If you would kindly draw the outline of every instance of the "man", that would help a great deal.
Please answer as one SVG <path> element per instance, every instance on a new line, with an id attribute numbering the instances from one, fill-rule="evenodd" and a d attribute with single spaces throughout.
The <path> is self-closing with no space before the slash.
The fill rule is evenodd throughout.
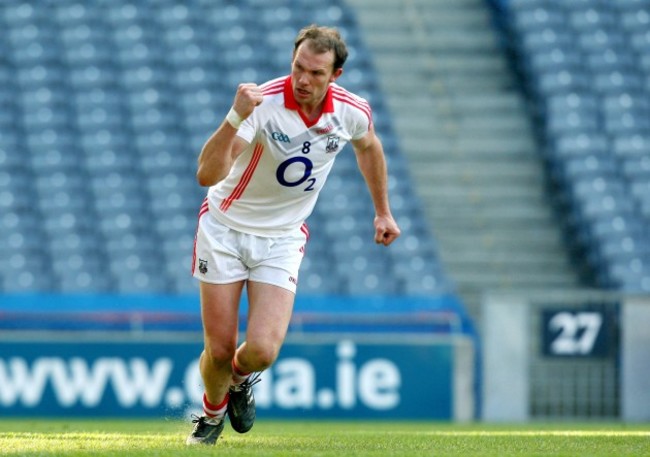
<path id="1" fill-rule="evenodd" d="M 285 337 L 291 317 L 299 269 L 309 232 L 304 222 L 311 212 L 336 156 L 348 141 L 352 143 L 358 163 L 371 195 L 376 215 L 374 219 L 375 241 L 388 247 L 401 233 L 391 214 L 388 201 L 386 167 L 382 146 L 374 131 L 370 107 L 366 101 L 335 84 L 347 56 L 346 46 L 336 29 L 311 25 L 300 31 L 295 41 L 290 75 L 259 85 L 248 83 L 239 85 L 231 111 L 203 147 L 198 160 L 197 179 L 201 186 L 211 186 L 200 212 L 195 245 L 193 275 L 199 279 L 204 337 L 204 349 L 200 358 L 200 370 L 204 383 L 203 416 L 195 419 L 195 427 L 187 444 L 214 444 L 223 430 L 226 413 L 234 430 L 243 434 L 252 427 L 256 415 L 252 389 L 258 375 L 275 361 Z M 245 341 L 237 347 L 239 303 L 244 285 L 247 289 L 249 306 Z"/>

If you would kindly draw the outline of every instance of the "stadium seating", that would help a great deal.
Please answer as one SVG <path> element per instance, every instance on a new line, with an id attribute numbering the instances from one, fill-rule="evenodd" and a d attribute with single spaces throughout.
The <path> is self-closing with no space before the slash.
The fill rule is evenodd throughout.
<path id="1" fill-rule="evenodd" d="M 545 156 L 558 197 L 567 219 L 568 232 L 574 249 L 596 286 L 630 292 L 646 292 L 650 291 L 650 195 L 650 105 L 648 101 L 650 94 L 650 36 L 647 31 L 650 20 L 650 2 L 646 0 L 584 0 L 563 2 L 551 0 L 510 0 L 507 4 L 512 46 L 528 94 L 539 122 L 539 137 L 544 146 Z"/>
<path id="2" fill-rule="evenodd" d="M 27 2 L 6 0 L 0 4 L 0 168 L 0 292 L 40 292 L 195 293 L 197 284 L 189 275 L 196 215 L 206 191 L 194 182 L 195 161 L 201 146 L 229 108 L 237 84 L 243 81 L 261 82 L 289 72 L 292 42 L 298 28 L 313 22 L 338 26 L 348 42 L 351 54 L 341 84 L 371 100 L 377 129 L 387 148 L 394 213 L 403 230 L 403 237 L 389 251 L 373 245 L 372 205 L 350 149 L 341 155 L 312 218 L 308 221 L 312 234 L 302 272 L 300 289 L 307 294 L 387 294 L 432 295 L 447 293 L 453 288 L 438 262 L 436 247 L 422 216 L 369 59 L 355 26 L 353 13 L 341 1 L 333 1 L 316 7 L 308 0 L 159 0 L 148 2 L 113 0 Z"/>

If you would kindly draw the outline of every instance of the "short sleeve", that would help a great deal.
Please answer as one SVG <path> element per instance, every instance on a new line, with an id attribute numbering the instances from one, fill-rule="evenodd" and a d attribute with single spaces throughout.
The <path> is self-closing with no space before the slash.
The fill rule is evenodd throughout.
<path id="1" fill-rule="evenodd" d="M 364 137 L 369 131 L 373 124 L 371 106 L 367 100 L 359 96 L 348 91 L 337 92 L 338 100 L 342 101 L 342 107 L 346 112 L 347 122 L 346 120 L 347 128 L 352 140 L 358 140 Z"/>
<path id="2" fill-rule="evenodd" d="M 370 110 L 368 108 L 368 112 L 364 112 L 360 110 L 353 110 L 354 116 L 354 120 L 352 124 L 351 137 L 352 140 L 357 140 L 363 138 L 368 132 L 372 124 L 372 115 Z"/>

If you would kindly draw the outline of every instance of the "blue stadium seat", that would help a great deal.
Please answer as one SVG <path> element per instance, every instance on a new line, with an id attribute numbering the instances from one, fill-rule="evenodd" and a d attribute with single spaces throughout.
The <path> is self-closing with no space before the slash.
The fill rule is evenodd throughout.
<path id="1" fill-rule="evenodd" d="M 20 168 L 24 166 L 26 161 L 24 155 L 16 148 L 4 146 L 0 143 L 0 183 L 4 178 L 11 179 L 13 175 L 12 171 Z"/>
<path id="2" fill-rule="evenodd" d="M 545 127 L 545 133 L 548 137 L 553 138 L 559 135 L 575 132 L 595 133 L 599 130 L 601 123 L 600 118 L 597 111 L 587 108 L 576 107 L 571 109 L 567 108 L 559 110 L 550 109 Z"/>
<path id="3" fill-rule="evenodd" d="M 650 0 L 617 0 L 615 4 L 615 8 L 622 12 L 629 11 L 637 11 L 641 9 L 647 11 L 650 6 Z"/>
<path id="4" fill-rule="evenodd" d="M 401 292 L 407 295 L 428 296 L 453 293 L 454 289 L 452 285 L 447 281 L 444 272 L 435 270 L 426 272 L 421 275 L 411 275 L 402 279 Z"/>
<path id="5" fill-rule="evenodd" d="M 588 115 L 593 115 L 598 108 L 599 102 L 599 98 L 589 92 L 571 92 L 549 95 L 543 102 L 545 109 L 545 115 L 552 118 L 556 116 L 564 115 L 568 111 L 581 111 Z"/>
<path id="6" fill-rule="evenodd" d="M 33 203 L 30 193 L 26 191 L 28 186 L 20 187 L 14 184 L 10 186 L 5 187 L 5 183 L 0 182 L 0 211 L 10 211 L 14 210 L 25 211 L 29 210 Z"/>
<path id="7" fill-rule="evenodd" d="M 574 49 L 561 46 L 554 46 L 528 53 L 522 59 L 524 69 L 531 74 L 531 78 L 536 78 L 538 73 L 545 71 L 559 71 L 568 68 L 574 68 L 582 65 L 583 60 L 581 54 Z"/>
<path id="8" fill-rule="evenodd" d="M 638 257 L 633 256 L 612 263 L 607 270 L 607 275 L 614 287 L 618 288 L 625 292 L 632 292 L 637 293 L 650 291 L 650 281 L 647 280 L 650 276 L 650 263 L 648 258 Z"/>
<path id="9" fill-rule="evenodd" d="M 620 160 L 621 165 L 620 168 L 622 174 L 630 181 L 635 179 L 646 180 L 650 180 L 650 156 L 641 156 L 639 157 L 624 158 Z"/>
<path id="10" fill-rule="evenodd" d="M 585 233 L 588 239 L 594 246 L 610 242 L 619 242 L 627 238 L 640 239 L 648 236 L 644 233 L 643 222 L 636 214 L 626 214 L 624 215 L 618 215 L 608 219 L 604 218 L 596 221 L 588 227 L 588 232 Z"/>
<path id="11" fill-rule="evenodd" d="M 5 108 L 0 114 L 0 129 L 4 129 L 9 130 L 16 128 L 16 122 L 18 115 L 15 108 L 11 105 L 12 101 L 10 101 L 3 97 L 0 92 L 0 102 Z"/>
<path id="12" fill-rule="evenodd" d="M 534 80 L 531 81 L 532 90 L 540 96 L 548 96 L 570 92 L 585 91 L 591 86 L 592 80 L 585 70 L 579 67 L 566 68 L 555 71 L 550 71 L 543 73 L 538 73 Z"/>
<path id="13" fill-rule="evenodd" d="M 614 112 L 610 111 L 604 113 L 604 128 L 606 133 L 613 135 L 627 135 L 639 133 L 650 133 L 650 119 L 648 118 L 649 112 L 642 110 L 625 110 L 627 111 Z"/>
<path id="14" fill-rule="evenodd" d="M 620 17 L 620 23 L 623 29 L 630 33 L 631 32 L 646 32 L 650 26 L 650 11 L 640 6 L 637 8 L 631 9 L 621 12 Z"/>
<path id="15" fill-rule="evenodd" d="M 100 20 L 101 11 L 91 6 L 93 5 L 86 5 L 80 2 L 75 2 L 67 4 L 64 2 L 60 2 L 55 5 L 54 16 L 58 23 L 66 26 L 70 26 L 80 24 L 94 23 L 96 21 Z"/>
<path id="16" fill-rule="evenodd" d="M 394 210 L 405 233 L 392 254 L 378 249 L 372 241 L 372 205 L 351 149 L 342 152 L 311 219 L 313 239 L 309 242 L 300 282 L 301 292 L 323 294 L 440 293 L 444 274 L 435 261 L 436 251 L 408 177 L 408 167 L 401 155 L 372 65 L 348 8 L 340 0 L 317 6 L 306 0 L 249 0 L 242 2 L 207 0 L 141 2 L 96 0 L 91 2 L 49 1 L 37 6 L 28 2 L 9 2 L 0 9 L 0 206 L 0 283 L 3 291 L 124 292 L 197 293 L 197 282 L 189 275 L 197 213 L 206 192 L 194 180 L 196 156 L 231 104 L 237 84 L 243 81 L 261 82 L 289 72 L 292 46 L 297 27 L 312 22 L 338 25 L 351 50 L 343 84 L 371 101 L 375 112 L 375 126 L 386 145 Z M 413 257 L 413 261 L 397 266 L 396 258 Z M 541 23 L 540 31 L 553 24 L 551 20 Z M 419 262 L 419 254 L 430 260 Z"/>
<path id="17" fill-rule="evenodd" d="M 117 60 L 122 68 L 131 68 L 143 65 L 157 65 L 165 59 L 164 49 L 155 42 L 141 41 L 135 39 L 133 43 L 120 43 L 117 47 Z"/>
<path id="18" fill-rule="evenodd" d="M 631 135 L 622 134 L 613 136 L 612 141 L 612 146 L 611 150 L 614 155 L 621 159 L 630 158 L 641 158 L 650 156 L 650 134 L 635 133 Z"/>
<path id="19" fill-rule="evenodd" d="M 7 293 L 22 293 L 45 292 L 55 290 L 56 286 L 51 274 L 43 268 L 42 263 L 16 261 L 14 267 L 0 272 L 0 278 L 2 282 L 0 285 L 0 289 Z M 17 257 L 15 256 L 10 259 L 10 263 Z"/>
<path id="20" fill-rule="evenodd" d="M 166 57 L 167 62 L 179 70 L 183 68 L 204 66 L 206 68 L 213 68 L 217 66 L 220 59 L 215 54 L 213 49 L 211 53 L 205 45 L 201 46 L 195 43 L 190 43 L 183 47 L 179 47 L 172 49 Z"/>
<path id="21" fill-rule="evenodd" d="M 587 52 L 588 53 L 602 51 L 609 49 L 617 49 L 624 48 L 627 44 L 625 35 L 619 30 L 606 27 L 600 27 L 596 25 L 591 28 L 586 28 L 580 31 L 576 30 L 577 34 L 577 44 L 583 52 Z"/>
<path id="22" fill-rule="evenodd" d="M 650 51 L 650 38 L 648 35 L 647 31 L 636 31 L 631 33 L 629 42 L 630 42 L 632 49 L 641 54 L 647 54 L 648 51 Z"/>
<path id="23" fill-rule="evenodd" d="M 338 279 L 332 276 L 331 272 L 327 272 L 321 273 L 308 270 L 301 273 L 299 279 L 298 290 L 300 294 L 309 295 L 323 295 L 340 294 L 347 293 L 343 289 Z"/>
<path id="24" fill-rule="evenodd" d="M 78 22 L 63 25 L 60 35 L 60 39 L 63 46 L 66 50 L 75 49 L 80 53 L 79 55 L 84 57 L 81 61 L 94 57 L 98 55 L 90 52 L 94 50 L 102 50 L 107 51 L 111 48 L 110 43 L 111 29 L 109 28 L 99 20 L 95 19 L 87 22 Z M 86 49 L 85 53 L 81 52 L 87 44 L 92 47 Z"/>
<path id="25" fill-rule="evenodd" d="M 562 6 L 568 10 L 579 11 L 598 10 L 598 11 L 602 10 L 607 9 L 609 2 L 608 0 L 573 0 L 570 2 L 562 3 Z"/>
<path id="26" fill-rule="evenodd" d="M 631 71 L 635 68 L 637 60 L 635 55 L 625 47 L 619 48 L 605 48 L 596 50 L 586 53 L 584 60 L 587 66 L 592 72 L 601 74 L 606 73 L 610 73 L 621 69 L 626 72 Z"/>
<path id="27" fill-rule="evenodd" d="M 145 20 L 149 18 L 151 14 L 151 11 L 149 3 L 126 3 L 120 2 L 124 4 L 115 4 L 115 6 L 106 9 L 106 14 L 107 22 L 114 24 L 129 24 L 139 20 Z"/>
<path id="28" fill-rule="evenodd" d="M 563 182 L 575 182 L 579 180 L 590 179 L 595 179 L 599 177 L 604 177 L 607 179 L 617 175 L 619 171 L 618 162 L 610 155 L 599 155 L 594 154 L 581 157 L 570 158 L 556 165 L 555 170 L 560 176 Z"/>
<path id="29" fill-rule="evenodd" d="M 623 0 L 612 2 L 601 0 L 580 0 L 568 2 L 549 0 L 515 0 L 511 5 L 512 20 L 511 29 L 517 52 L 533 104 L 538 107 L 541 124 L 546 126 L 545 135 L 541 137 L 548 166 L 554 183 L 558 188 L 558 199 L 567 212 L 567 222 L 572 232 L 573 240 L 594 272 L 597 285 L 625 290 L 641 290 L 641 284 L 650 285 L 650 272 L 645 266 L 647 245 L 639 235 L 649 223 L 650 204 L 647 169 L 650 165 L 650 105 L 646 97 L 650 92 L 650 53 L 650 35 L 646 34 L 650 16 L 650 3 L 646 0 Z"/>
<path id="30" fill-rule="evenodd" d="M 561 28 L 556 28 L 556 25 L 550 25 L 543 28 L 524 31 L 522 31 L 521 42 L 516 45 L 525 53 L 533 54 L 537 52 L 542 52 L 546 50 L 557 49 L 567 50 L 575 47 L 575 35 L 569 31 Z"/>
<path id="31" fill-rule="evenodd" d="M 628 92 L 638 92 L 643 90 L 643 77 L 635 72 L 625 72 L 621 70 L 615 70 L 611 71 L 606 71 L 602 73 L 595 73 L 593 79 L 593 88 L 596 92 L 601 93 L 606 95 L 611 94 L 618 94 Z"/>
<path id="32" fill-rule="evenodd" d="M 611 113 L 615 115 L 619 115 L 631 110 L 644 111 L 650 110 L 650 101 L 636 93 L 622 92 L 624 93 L 610 95 L 603 98 L 602 105 L 602 109 L 605 114 Z"/>

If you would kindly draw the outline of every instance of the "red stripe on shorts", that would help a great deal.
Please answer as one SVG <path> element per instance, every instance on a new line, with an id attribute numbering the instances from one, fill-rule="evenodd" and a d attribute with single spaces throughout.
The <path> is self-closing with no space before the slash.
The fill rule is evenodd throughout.
<path id="1" fill-rule="evenodd" d="M 195 235 L 193 246 L 193 253 L 191 271 L 192 277 L 195 271 L 196 257 L 196 248 L 198 232 L 198 220 L 197 222 L 197 229 Z M 206 197 L 201 205 L 197 219 L 199 220 L 203 215 L 209 211 L 208 197 Z"/>
<path id="2" fill-rule="evenodd" d="M 305 241 L 305 245 L 302 246 L 299 251 L 303 253 L 305 252 L 306 244 L 309 239 L 310 236 L 308 227 L 306 223 L 303 223 L 300 228 L 301 232 L 305 235 L 306 239 Z"/>
<path id="3" fill-rule="evenodd" d="M 303 223 L 300 228 L 300 229 L 305 235 L 306 236 L 306 240 L 308 240 L 310 236 L 308 227 L 306 223 Z"/>

